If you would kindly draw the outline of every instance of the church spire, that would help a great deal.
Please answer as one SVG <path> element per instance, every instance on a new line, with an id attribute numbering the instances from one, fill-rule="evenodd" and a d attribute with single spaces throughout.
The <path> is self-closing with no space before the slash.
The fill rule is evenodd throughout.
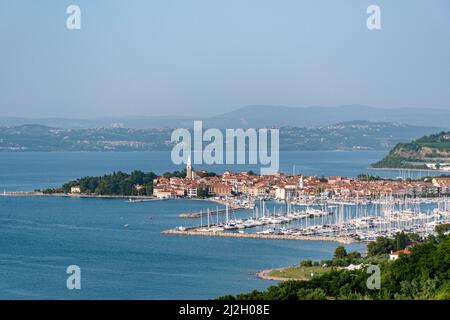
<path id="1" fill-rule="evenodd" d="M 192 179 L 192 170 L 191 161 L 191 157 L 189 154 L 186 164 L 186 178 L 188 179 Z"/>

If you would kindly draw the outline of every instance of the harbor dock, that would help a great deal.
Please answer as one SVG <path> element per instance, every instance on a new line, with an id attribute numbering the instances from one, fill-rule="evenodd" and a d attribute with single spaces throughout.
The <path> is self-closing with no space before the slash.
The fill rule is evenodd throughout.
<path id="1" fill-rule="evenodd" d="M 161 232 L 164 234 L 194 236 L 289 240 L 301 240 L 332 241 L 344 243 L 372 241 L 381 236 L 393 236 L 399 232 L 416 233 L 422 237 L 436 233 L 435 229 L 438 225 L 450 223 L 450 203 L 447 197 L 433 200 L 408 200 L 398 203 L 389 199 L 383 199 L 379 201 L 361 205 L 349 203 L 322 207 L 321 209 L 311 208 L 300 210 L 288 206 L 287 211 L 283 211 L 270 213 L 262 202 L 261 212 L 255 207 L 255 214 L 250 217 L 230 219 L 228 205 L 225 209 L 225 220 L 220 222 L 217 212 L 215 222 L 210 210 L 207 210 L 207 224 L 200 220 L 198 226 L 182 226 Z M 421 207 L 422 203 L 429 205 L 434 202 L 432 207 Z M 243 231 L 256 227 L 255 231 Z"/>

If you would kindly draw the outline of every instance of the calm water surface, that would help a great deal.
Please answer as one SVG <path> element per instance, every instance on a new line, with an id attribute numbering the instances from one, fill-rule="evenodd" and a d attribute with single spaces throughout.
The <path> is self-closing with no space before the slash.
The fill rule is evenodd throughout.
<path id="1" fill-rule="evenodd" d="M 166 171 L 181 170 L 180 166 L 172 164 L 169 152 L 56 152 L 52 153 L 42 152 L 25 152 L 21 153 L 0 153 L 0 191 L 31 191 L 37 188 L 56 187 L 69 180 L 89 175 L 100 175 L 120 170 L 128 172 L 136 169 L 153 172 L 160 174 Z M 280 170 L 290 174 L 295 170 L 295 174 L 334 176 L 336 175 L 354 177 L 361 173 L 368 173 L 388 177 L 396 177 L 404 175 L 415 177 L 431 173 L 421 172 L 410 172 L 367 170 L 368 166 L 382 158 L 386 155 L 386 151 L 333 152 L 329 151 L 292 151 L 280 153 Z M 211 166 L 195 166 L 196 169 L 204 168 L 210 171 L 221 172 L 226 170 L 239 171 L 253 170 L 259 173 L 259 167 L 248 165 L 215 165 Z"/>

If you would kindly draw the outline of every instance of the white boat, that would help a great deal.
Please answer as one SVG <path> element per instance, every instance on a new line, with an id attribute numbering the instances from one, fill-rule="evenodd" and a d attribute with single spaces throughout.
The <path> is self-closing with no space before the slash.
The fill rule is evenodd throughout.
<path id="1" fill-rule="evenodd" d="M 257 234 L 271 234 L 275 231 L 272 229 L 264 229 L 266 230 L 258 231 Z"/>
<path id="2" fill-rule="evenodd" d="M 209 232 L 220 232 L 224 231 L 224 228 L 216 226 L 212 226 L 214 227 L 209 228 Z"/>
<path id="3" fill-rule="evenodd" d="M 224 230 L 235 230 L 239 228 L 234 224 L 224 224 L 223 227 Z"/>

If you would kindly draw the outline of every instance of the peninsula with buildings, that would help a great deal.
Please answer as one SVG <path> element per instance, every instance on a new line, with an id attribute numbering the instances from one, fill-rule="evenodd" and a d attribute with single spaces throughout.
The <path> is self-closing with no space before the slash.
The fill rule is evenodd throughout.
<path id="1" fill-rule="evenodd" d="M 203 170 L 194 170 L 189 159 L 184 170 L 166 173 L 160 176 L 152 172 L 146 173 L 139 171 L 128 173 L 118 172 L 100 177 L 87 177 L 68 182 L 60 188 L 38 191 L 42 195 L 88 197 L 127 197 L 129 202 L 182 198 L 195 199 L 208 199 L 219 203 L 220 205 L 199 212 L 178 214 L 180 218 L 188 218 L 189 223 L 161 232 L 168 235 L 229 237 L 296 240 L 321 240 L 338 241 L 346 243 L 354 241 L 371 241 L 380 236 L 392 236 L 399 232 L 416 233 L 423 236 L 433 234 L 436 226 L 450 223 L 450 176 L 431 177 L 414 180 L 410 179 L 385 179 L 375 176 L 361 175 L 355 178 L 341 177 L 325 177 L 281 174 L 259 175 L 252 172 L 236 172 L 226 171 L 221 175 Z"/>

